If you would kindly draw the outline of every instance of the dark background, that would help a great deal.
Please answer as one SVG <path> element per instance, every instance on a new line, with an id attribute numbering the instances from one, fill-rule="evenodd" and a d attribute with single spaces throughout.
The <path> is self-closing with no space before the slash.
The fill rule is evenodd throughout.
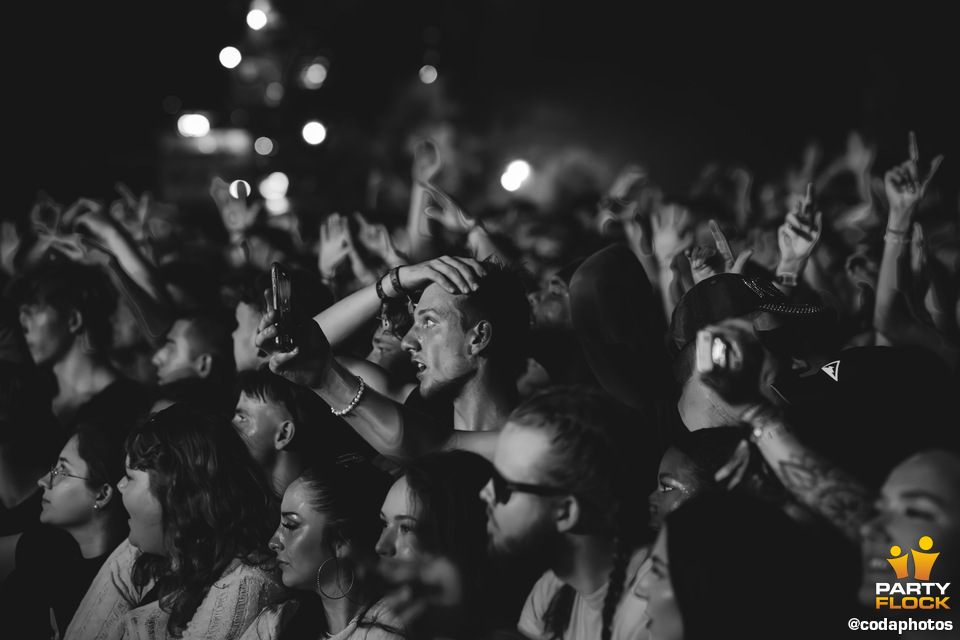
<path id="1" fill-rule="evenodd" d="M 336 193 L 330 202 L 354 197 L 366 159 L 400 144 L 399 135 L 416 124 L 417 90 L 417 72 L 427 55 L 436 55 L 445 101 L 439 109 L 488 142 L 483 154 L 491 182 L 499 178 L 500 160 L 531 146 L 579 145 L 606 157 L 614 168 L 627 161 L 642 162 L 668 189 L 685 189 L 706 161 L 744 162 L 762 179 L 799 160 L 804 143 L 816 137 L 827 151 L 842 151 L 847 131 L 856 127 L 879 145 L 875 173 L 905 159 L 907 130 L 915 129 L 923 156 L 946 153 L 941 179 L 952 185 L 956 182 L 958 112 L 956 23 L 935 6 L 905 5 L 894 12 L 880 10 L 881 5 L 843 6 L 777 3 L 754 9 L 602 2 L 556 3 L 495 0 L 480 2 L 285 2 L 273 3 L 287 24 L 270 47 L 284 60 L 321 50 L 332 62 L 326 85 L 317 92 L 288 91 L 281 107 L 250 110 L 250 124 L 289 141 L 271 163 L 292 173 L 313 173 L 315 188 Z M 247 2 L 170 0 L 160 3 L 55 3 L 42 0 L 21 4 L 8 12 L 4 98 L 12 212 L 24 211 L 41 187 L 63 203 L 80 196 L 113 197 L 113 184 L 120 179 L 136 190 L 161 190 L 158 135 L 175 130 L 175 116 L 163 111 L 163 99 L 174 94 L 186 108 L 208 109 L 226 123 L 237 104 L 236 80 L 217 60 L 221 47 L 248 39 Z M 319 116 L 330 128 L 329 144 L 307 150 L 295 137 L 307 116 Z"/>

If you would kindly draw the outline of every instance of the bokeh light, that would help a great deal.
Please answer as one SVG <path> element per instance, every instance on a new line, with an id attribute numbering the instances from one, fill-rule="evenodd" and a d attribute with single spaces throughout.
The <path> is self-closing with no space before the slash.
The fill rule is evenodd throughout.
<path id="1" fill-rule="evenodd" d="M 310 121 L 303 126 L 302 133 L 303 139 L 309 144 L 314 145 L 318 145 L 323 142 L 327 134 L 326 127 L 318 121 Z"/>
<path id="2" fill-rule="evenodd" d="M 518 190 L 531 174 L 531 167 L 526 161 L 518 159 L 509 163 L 501 177 L 501 185 L 508 191 L 512 192 Z"/>
<path id="3" fill-rule="evenodd" d="M 251 188 L 249 183 L 243 180 L 236 180 L 231 182 L 228 189 L 231 196 L 235 198 L 247 198 L 251 192 Z"/>
<path id="4" fill-rule="evenodd" d="M 419 72 L 419 76 L 421 81 L 426 84 L 430 84 L 434 82 L 438 77 L 438 73 L 435 67 L 431 65 L 424 65 Z"/>
<path id="5" fill-rule="evenodd" d="M 259 9 L 255 9 L 248 12 L 246 19 L 247 25 L 254 30 L 259 30 L 266 26 L 268 20 L 265 12 Z"/>
<path id="6" fill-rule="evenodd" d="M 259 192 L 266 200 L 281 198 L 286 196 L 289 185 L 289 179 L 287 175 L 282 172 L 273 172 L 261 181 L 259 185 Z"/>
<path id="7" fill-rule="evenodd" d="M 179 133 L 185 137 L 202 137 L 207 135 L 210 130 L 210 125 L 209 121 L 204 115 L 193 113 L 191 114 L 185 114 L 180 117 L 177 124 Z"/>
<path id="8" fill-rule="evenodd" d="M 269 156 L 275 151 L 275 145 L 274 141 L 267 137 L 259 137 L 254 144 L 254 148 L 257 153 L 264 156 Z"/>
<path id="9" fill-rule="evenodd" d="M 242 56 L 239 50 L 231 46 L 221 49 L 219 56 L 219 61 L 225 68 L 232 69 L 238 66 L 242 60 Z"/>

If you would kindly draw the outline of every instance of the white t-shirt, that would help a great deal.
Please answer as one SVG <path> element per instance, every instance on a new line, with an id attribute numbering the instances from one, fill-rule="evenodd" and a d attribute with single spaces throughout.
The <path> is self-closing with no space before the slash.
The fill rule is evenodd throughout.
<path id="1" fill-rule="evenodd" d="M 640 578 L 648 572 L 652 565 L 649 547 L 642 547 L 631 557 L 626 574 L 627 581 L 613 619 L 612 640 L 648 640 L 649 634 L 646 626 L 648 619 L 646 613 L 647 600 L 640 595 L 636 587 Z M 605 584 L 591 594 L 576 594 L 567 631 L 563 636 L 564 640 L 599 640 L 603 623 L 602 611 L 609 585 Z M 547 571 L 535 584 L 528 597 L 520 617 L 518 628 L 521 633 L 536 640 L 546 639 L 548 635 L 543 628 L 543 617 L 554 595 L 565 584 L 551 571 Z"/>

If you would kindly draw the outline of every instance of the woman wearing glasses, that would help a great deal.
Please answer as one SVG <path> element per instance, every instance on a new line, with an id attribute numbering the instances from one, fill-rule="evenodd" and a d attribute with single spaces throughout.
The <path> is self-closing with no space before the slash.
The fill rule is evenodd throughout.
<path id="1" fill-rule="evenodd" d="M 16 567 L 0 589 L 0 618 L 20 620 L 21 638 L 41 638 L 60 637 L 97 573 L 107 558 L 128 535 L 127 514 L 115 483 L 123 475 L 123 435 L 109 425 L 95 422 L 81 424 L 64 446 L 49 473 L 37 482 L 43 491 L 40 525 L 27 530 L 18 542 Z"/>
<path id="2" fill-rule="evenodd" d="M 117 485 L 130 518 L 130 534 L 106 560 L 77 609 L 64 637 L 68 640 L 141 640 L 182 637 L 206 640 L 224 640 L 238 637 L 264 607 L 283 597 L 284 591 L 267 545 L 279 514 L 273 491 L 236 430 L 226 418 L 176 404 L 152 416 L 132 430 L 126 440 L 126 473 Z"/>

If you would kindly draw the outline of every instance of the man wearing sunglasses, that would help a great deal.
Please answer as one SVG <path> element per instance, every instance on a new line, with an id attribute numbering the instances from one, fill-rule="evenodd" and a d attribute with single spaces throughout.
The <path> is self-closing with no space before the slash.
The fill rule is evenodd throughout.
<path id="1" fill-rule="evenodd" d="M 513 411 L 500 434 L 493 460 L 492 478 L 479 494 L 487 505 L 490 553 L 510 563 L 532 561 L 546 570 L 527 598 L 517 628 L 528 637 L 599 638 L 646 638 L 646 601 L 635 594 L 633 587 L 642 568 L 650 566 L 640 548 L 644 519 L 632 494 L 636 484 L 630 473 L 630 457 L 636 454 L 635 425 L 628 425 L 618 403 L 606 393 L 581 387 L 560 387 L 538 392 Z M 567 604 L 554 607 L 554 600 Z"/>

